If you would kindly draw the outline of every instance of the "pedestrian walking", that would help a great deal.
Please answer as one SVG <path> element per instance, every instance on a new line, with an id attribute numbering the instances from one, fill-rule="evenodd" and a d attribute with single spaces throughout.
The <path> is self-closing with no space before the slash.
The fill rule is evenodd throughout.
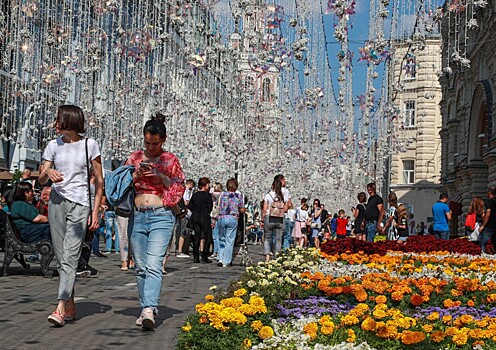
<path id="1" fill-rule="evenodd" d="M 48 317 L 48 321 L 57 326 L 64 326 L 66 321 L 73 320 L 76 314 L 76 307 L 74 301 L 76 272 L 86 231 L 98 229 L 99 223 L 98 215 L 103 191 L 103 182 L 101 158 L 98 144 L 95 140 L 83 138 L 81 134 L 85 132 L 85 120 L 83 112 L 79 107 L 72 105 L 62 105 L 58 110 L 55 124 L 56 134 L 61 136 L 49 142 L 43 154 L 45 161 L 43 171 L 39 177 L 39 181 L 42 185 L 51 180 L 53 184 L 50 198 L 48 216 L 59 276 L 58 304 L 54 312 Z M 91 166 L 93 170 L 95 191 L 93 208 L 90 213 L 89 187 L 88 170 Z"/>
<path id="2" fill-rule="evenodd" d="M 382 230 L 382 220 L 384 216 L 384 211 L 383 200 L 376 192 L 376 183 L 369 183 L 367 186 L 367 191 L 369 195 L 369 198 L 367 202 L 365 213 L 365 217 L 366 223 L 365 228 L 367 241 L 373 242 L 377 233 Z"/>
<path id="3" fill-rule="evenodd" d="M 143 130 L 144 144 L 144 150 L 135 151 L 126 161 L 126 165 L 133 165 L 135 169 L 133 176 L 133 184 L 136 195 L 134 201 L 135 209 L 129 220 L 129 227 L 130 240 L 133 250 L 139 299 L 142 311 L 135 324 L 147 330 L 155 329 L 155 317 L 158 313 L 158 308 L 162 283 L 162 265 L 175 223 L 176 219 L 170 208 L 178 204 L 182 197 L 185 189 L 184 182 L 184 175 L 178 159 L 174 154 L 164 151 L 162 147 L 166 139 L 165 116 L 158 114 L 145 123 Z"/>
<path id="4" fill-rule="evenodd" d="M 437 202 L 432 206 L 433 222 L 433 232 L 436 238 L 441 239 L 448 240 L 450 237 L 450 232 L 449 227 L 448 220 L 451 220 L 452 214 L 451 210 L 447 204 L 448 200 L 448 194 L 444 193 L 441 193 Z"/>

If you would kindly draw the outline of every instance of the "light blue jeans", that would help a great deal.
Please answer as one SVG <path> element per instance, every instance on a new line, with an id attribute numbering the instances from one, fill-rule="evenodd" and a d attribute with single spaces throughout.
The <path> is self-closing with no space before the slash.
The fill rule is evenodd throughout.
<path id="1" fill-rule="evenodd" d="M 374 242 L 375 237 L 377 232 L 377 221 L 366 221 L 365 231 L 366 233 L 366 240 L 369 242 Z"/>
<path id="2" fill-rule="evenodd" d="M 214 220 L 215 224 L 214 228 L 212 230 L 213 244 L 214 248 L 213 249 L 213 253 L 219 253 L 219 220 Z"/>
<path id="3" fill-rule="evenodd" d="M 158 306 L 160 297 L 162 282 L 162 264 L 172 233 L 175 223 L 175 217 L 169 209 L 161 208 L 150 211 L 142 212 L 135 211 L 129 222 L 130 227 L 129 231 L 131 244 L 133 248 L 133 257 L 135 261 L 136 277 L 140 302 L 142 309 L 150 307 L 154 310 L 154 314 L 158 313 Z"/>
<path id="4" fill-rule="evenodd" d="M 283 244 L 282 248 L 284 249 L 288 249 L 289 248 L 291 243 L 292 243 L 292 234 L 295 224 L 295 222 L 290 220 L 289 218 L 285 218 L 285 229 L 283 239 Z"/>
<path id="5" fill-rule="evenodd" d="M 234 246 L 235 242 L 238 224 L 238 219 L 233 216 L 229 216 L 220 218 L 217 223 L 219 226 L 219 242 L 218 261 L 225 265 L 228 265 L 232 262 Z"/>
<path id="6" fill-rule="evenodd" d="M 114 211 L 105 211 L 105 230 L 106 248 L 106 252 L 110 252 L 112 248 L 112 234 L 115 233 L 115 243 L 114 247 L 116 252 L 120 252 L 119 239 L 118 228 L 115 213 Z"/>
<path id="7" fill-rule="evenodd" d="M 284 231 L 284 223 L 283 221 L 279 223 L 273 222 L 269 222 L 269 215 L 266 215 L 264 222 L 264 232 L 265 236 L 264 245 L 264 255 L 269 255 L 272 250 L 272 247 L 274 247 L 274 253 L 277 254 L 281 251 L 283 237 Z"/>

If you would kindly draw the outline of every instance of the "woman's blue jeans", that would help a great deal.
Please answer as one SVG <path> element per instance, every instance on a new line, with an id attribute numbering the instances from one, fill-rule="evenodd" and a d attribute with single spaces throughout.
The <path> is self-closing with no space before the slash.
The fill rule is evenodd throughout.
<path id="1" fill-rule="evenodd" d="M 213 253 L 217 253 L 218 255 L 219 249 L 219 224 L 218 220 L 215 220 L 215 225 L 213 229 L 212 228 L 213 244 L 214 248 L 213 249 Z"/>
<path id="2" fill-rule="evenodd" d="M 151 307 L 157 315 L 162 283 L 162 264 L 172 233 L 175 223 L 175 217 L 169 209 L 161 208 L 155 210 L 144 212 L 135 211 L 129 222 L 130 228 L 128 231 L 130 235 L 130 241 L 133 248 L 133 256 L 135 263 L 137 284 L 140 302 L 142 308 Z"/>
<path id="3" fill-rule="evenodd" d="M 112 246 L 112 238 L 113 232 L 115 235 L 115 242 L 114 247 L 116 252 L 120 252 L 118 228 L 116 216 L 114 211 L 105 211 L 105 230 L 106 248 L 106 252 L 111 252 Z"/>
<path id="4" fill-rule="evenodd" d="M 232 262 L 234 246 L 235 242 L 238 224 L 238 219 L 233 216 L 229 216 L 220 218 L 217 223 L 219 226 L 219 244 L 218 261 L 225 265 L 228 265 Z"/>
<path id="5" fill-rule="evenodd" d="M 289 248 L 291 243 L 292 243 L 292 235 L 293 229 L 295 225 L 295 222 L 290 220 L 289 218 L 285 218 L 285 229 L 283 239 L 283 244 L 282 248 L 284 249 L 288 249 Z"/>

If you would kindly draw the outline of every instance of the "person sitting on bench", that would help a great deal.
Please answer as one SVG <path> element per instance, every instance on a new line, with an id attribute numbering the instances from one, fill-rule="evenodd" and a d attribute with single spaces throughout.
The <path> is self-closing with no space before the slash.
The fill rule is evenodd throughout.
<path id="1" fill-rule="evenodd" d="M 31 204 L 33 202 L 34 194 L 33 185 L 29 182 L 20 182 L 16 187 L 14 192 L 12 205 L 10 214 L 24 242 L 28 243 L 35 242 L 45 239 L 46 240 L 51 240 L 50 227 L 48 223 L 48 217 L 40 214 L 39 210 Z"/>

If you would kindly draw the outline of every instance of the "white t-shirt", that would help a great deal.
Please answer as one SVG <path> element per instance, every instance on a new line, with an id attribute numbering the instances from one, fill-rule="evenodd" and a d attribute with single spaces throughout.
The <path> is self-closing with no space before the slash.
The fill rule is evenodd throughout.
<path id="1" fill-rule="evenodd" d="M 291 221 L 295 221 L 295 217 L 296 211 L 293 209 L 288 209 L 287 213 L 285 213 L 285 217 L 290 219 Z"/>
<path id="2" fill-rule="evenodd" d="M 298 207 L 296 210 L 295 217 L 296 221 L 305 222 L 308 220 L 309 216 L 309 214 L 307 210 L 302 210 L 301 207 Z"/>
<path id="3" fill-rule="evenodd" d="M 273 191 L 268 192 L 270 193 L 266 193 L 264 199 L 267 203 L 267 209 L 266 213 L 268 216 L 270 209 L 271 203 L 273 202 L 275 197 L 277 196 L 275 192 Z M 282 191 L 282 193 L 284 197 L 284 202 L 286 203 L 289 199 L 289 191 L 285 190 L 287 191 Z"/>
<path id="4" fill-rule="evenodd" d="M 43 154 L 43 159 L 53 162 L 55 167 L 63 176 L 63 181 L 52 184 L 52 189 L 56 191 L 59 195 L 68 200 L 85 206 L 89 206 L 88 197 L 88 189 L 86 161 L 85 139 L 72 143 L 63 143 L 62 138 L 58 138 L 49 142 Z M 90 162 L 100 156 L 99 146 L 95 140 L 88 138 L 88 157 Z"/>

